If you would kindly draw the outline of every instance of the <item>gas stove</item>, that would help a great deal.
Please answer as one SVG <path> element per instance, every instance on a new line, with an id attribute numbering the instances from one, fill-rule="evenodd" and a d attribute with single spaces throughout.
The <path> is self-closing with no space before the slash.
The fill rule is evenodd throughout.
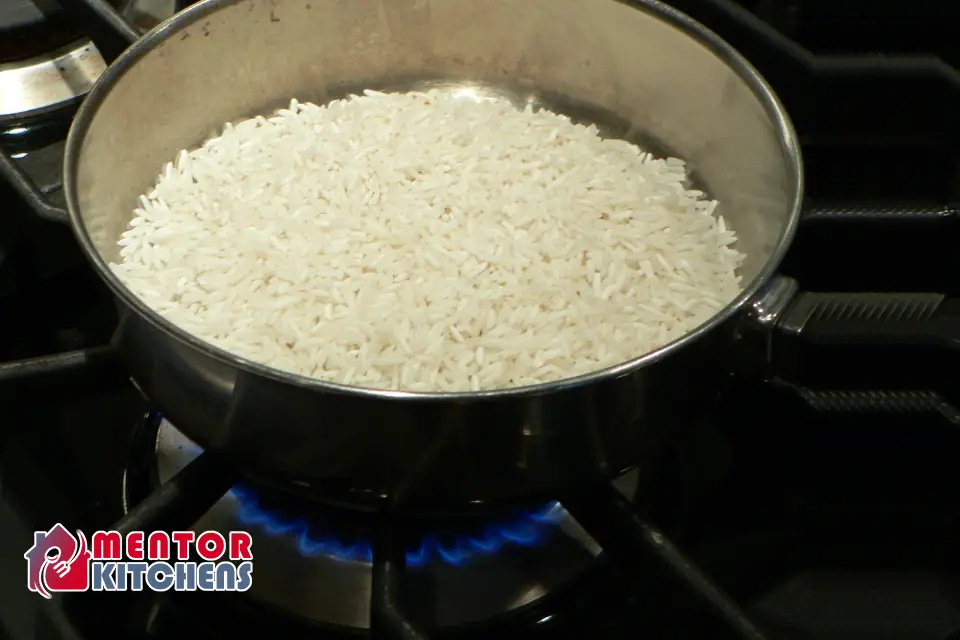
<path id="1" fill-rule="evenodd" d="M 0 182 L 0 435 L 0 638 L 221 638 L 245 632 L 289 637 L 480 638 L 493 636 L 825 640 L 944 640 L 960 638 L 960 476 L 953 469 L 960 448 L 956 340 L 878 353 L 854 344 L 798 347 L 782 368 L 738 380 L 664 451 L 602 489 L 534 504 L 459 513 L 376 513 L 341 504 L 318 504 L 243 480 L 242 473 L 201 451 L 143 397 L 112 359 L 110 340 L 116 320 L 110 295 L 86 266 L 66 226 Z M 800 2 L 789 0 L 675 0 L 669 3 L 704 23 L 745 54 L 784 100 L 804 147 L 808 198 L 797 239 L 781 270 L 811 291 L 960 293 L 952 255 L 960 234 L 960 65 L 950 38 L 949 4 L 917 3 L 887 7 L 868 2 Z M 150 592 L 56 594 L 49 601 L 27 590 L 24 555 L 35 535 L 57 523 L 71 530 L 246 530 L 252 535 L 256 579 L 245 593 Z M 46 3 L 0 0 L 0 145 L 56 203 L 63 138 L 77 104 L 104 66 L 95 47 L 82 37 L 98 25 L 60 17 Z M 150 28 L 180 5 L 162 0 L 133 0 L 116 5 L 141 28 Z"/>

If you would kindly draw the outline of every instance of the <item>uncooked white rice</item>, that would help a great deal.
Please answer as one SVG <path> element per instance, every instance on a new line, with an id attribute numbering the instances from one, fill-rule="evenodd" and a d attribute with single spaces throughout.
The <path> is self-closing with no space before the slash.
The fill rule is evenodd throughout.
<path id="1" fill-rule="evenodd" d="M 547 110 L 519 110 L 508 102 L 459 99 L 442 92 L 384 94 L 370 91 L 323 106 L 294 102 L 273 116 L 245 120 L 167 165 L 153 190 L 141 199 L 129 229 L 121 237 L 121 264 L 110 265 L 125 284 L 152 308 L 183 329 L 232 353 L 272 367 L 349 385 L 422 391 L 460 391 L 521 386 L 584 374 L 642 355 L 692 330 L 731 301 L 740 291 L 735 235 L 714 212 L 716 203 L 687 188 L 683 161 L 656 159 L 628 142 L 600 138 L 595 126 L 582 126 Z"/>

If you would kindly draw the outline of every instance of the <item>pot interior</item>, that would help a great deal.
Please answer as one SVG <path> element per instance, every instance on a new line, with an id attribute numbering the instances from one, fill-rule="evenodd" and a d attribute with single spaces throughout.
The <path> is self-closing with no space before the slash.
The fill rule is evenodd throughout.
<path id="1" fill-rule="evenodd" d="M 634 4 L 602 0 L 205 0 L 158 27 L 123 55 L 93 91 L 73 128 L 65 167 L 67 194 L 77 234 L 100 268 L 117 257 L 116 241 L 128 225 L 139 194 L 149 190 L 163 167 L 180 149 L 194 147 L 221 130 L 224 123 L 271 112 L 295 99 L 321 104 L 364 89 L 395 90 L 441 86 L 464 94 L 505 96 L 521 105 L 533 103 L 599 126 L 605 135 L 631 140 L 660 155 L 669 154 L 686 160 L 695 185 L 720 203 L 718 210 L 738 235 L 738 249 L 747 255 L 740 272 L 748 292 L 774 256 L 778 258 L 792 230 L 800 188 L 799 162 L 791 127 L 763 84 L 735 53 L 689 19 L 652 0 Z M 114 286 L 123 289 L 112 275 L 107 276 Z"/>

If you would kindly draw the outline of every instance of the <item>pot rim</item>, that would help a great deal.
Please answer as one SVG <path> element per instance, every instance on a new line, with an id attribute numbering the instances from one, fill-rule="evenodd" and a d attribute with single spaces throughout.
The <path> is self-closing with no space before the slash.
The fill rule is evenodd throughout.
<path id="1" fill-rule="evenodd" d="M 235 367 L 246 373 L 319 392 L 332 392 L 379 399 L 427 401 L 474 401 L 549 394 L 629 374 L 652 364 L 694 342 L 730 318 L 755 298 L 761 288 L 776 272 L 796 233 L 804 191 L 803 164 L 796 132 L 785 108 L 768 83 L 742 55 L 709 29 L 685 14 L 657 0 L 611 0 L 646 12 L 676 28 L 715 54 L 747 84 L 761 103 L 767 116 L 778 130 L 780 141 L 789 158 L 791 178 L 796 188 L 788 220 L 766 264 L 733 301 L 695 329 L 648 353 L 596 371 L 555 381 L 522 386 L 487 390 L 442 392 L 381 389 L 341 384 L 281 370 L 243 358 L 194 336 L 155 312 L 120 281 L 94 246 L 80 213 L 75 175 L 84 138 L 99 107 L 120 79 L 145 56 L 185 28 L 227 6 L 252 0 L 201 0 L 156 26 L 124 51 L 100 77 L 79 108 L 69 132 L 64 153 L 63 186 L 71 226 L 84 253 L 114 294 L 131 310 L 167 336 L 226 365 Z"/>

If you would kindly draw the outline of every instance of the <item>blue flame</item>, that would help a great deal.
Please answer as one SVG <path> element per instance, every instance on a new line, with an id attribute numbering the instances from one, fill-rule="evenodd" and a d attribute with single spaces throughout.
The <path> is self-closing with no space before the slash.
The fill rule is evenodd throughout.
<path id="1" fill-rule="evenodd" d="M 554 501 L 534 510 L 516 514 L 505 520 L 474 527 L 468 532 L 461 532 L 454 535 L 425 535 L 413 549 L 406 551 L 407 566 L 418 567 L 436 560 L 452 565 L 459 566 L 479 557 L 493 555 L 508 544 L 523 547 L 537 546 L 545 541 L 565 513 L 559 503 Z M 352 540 L 348 543 L 341 541 L 337 534 L 314 522 L 269 510 L 262 506 L 258 493 L 247 485 L 238 483 L 227 493 L 237 500 L 236 517 L 241 524 L 250 529 L 257 528 L 271 536 L 286 536 L 294 540 L 299 552 L 306 557 L 324 556 L 339 560 L 372 562 L 373 554 L 370 542 L 366 539 Z M 181 446 L 190 454 L 199 455 L 203 450 L 187 439 Z M 162 419 L 160 413 L 150 413 L 146 420 L 158 427 Z"/>
<path id="2" fill-rule="evenodd" d="M 481 556 L 494 554 L 507 545 L 526 547 L 542 544 L 562 517 L 563 511 L 558 502 L 551 502 L 538 509 L 516 515 L 505 521 L 490 523 L 474 532 L 449 536 L 429 535 L 422 538 L 416 547 L 406 552 L 405 558 L 407 566 L 418 567 L 435 560 L 459 567 Z M 310 524 L 303 518 L 287 517 L 262 507 L 257 492 L 245 485 L 237 484 L 230 492 L 238 501 L 237 520 L 246 527 L 258 527 L 270 536 L 287 536 L 294 540 L 300 553 L 307 557 L 325 556 L 336 560 L 373 562 L 373 552 L 369 540 L 361 539 L 344 542 L 334 533 Z"/>

